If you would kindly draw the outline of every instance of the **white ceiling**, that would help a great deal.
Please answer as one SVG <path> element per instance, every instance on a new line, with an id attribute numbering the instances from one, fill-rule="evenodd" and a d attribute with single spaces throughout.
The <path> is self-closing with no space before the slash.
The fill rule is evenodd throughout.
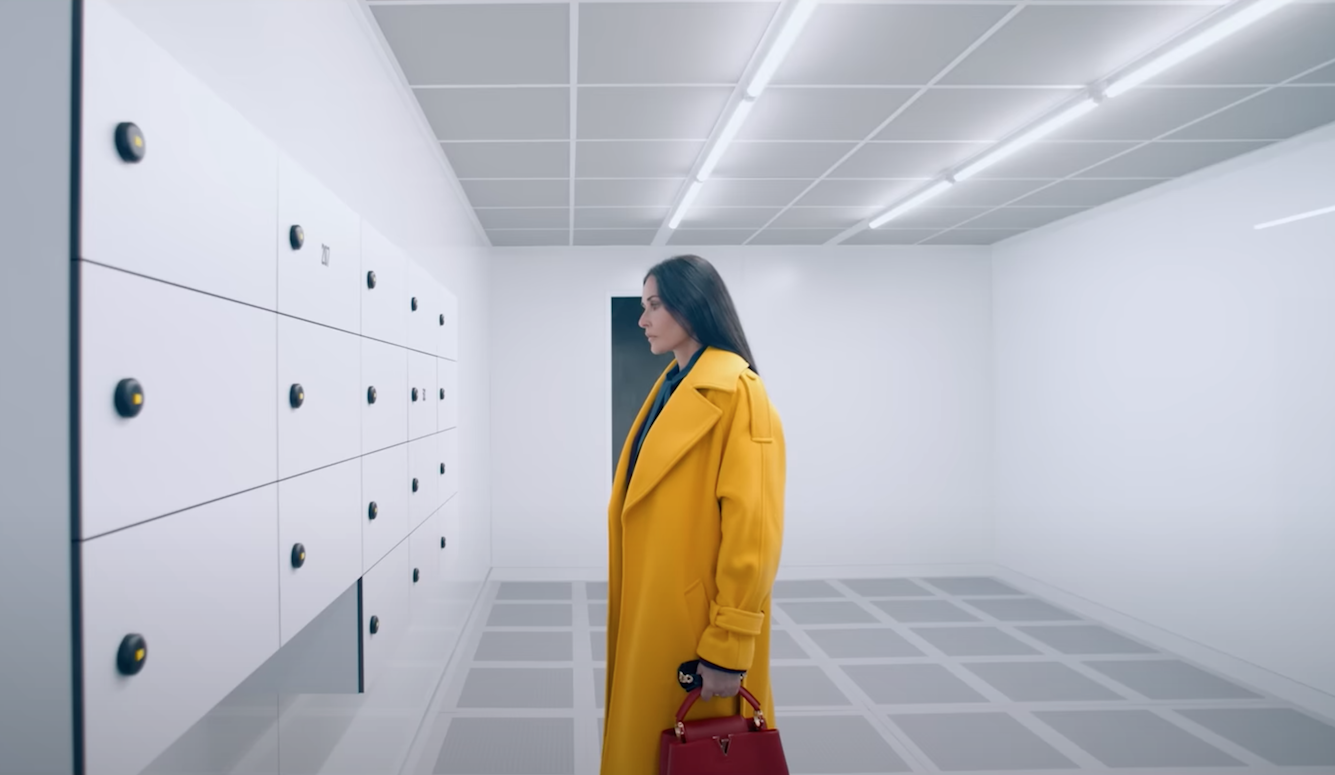
<path id="1" fill-rule="evenodd" d="M 931 201 L 876 231 L 852 228 L 921 188 L 926 182 L 1042 116 L 1089 85 L 1136 60 L 1227 4 L 1224 0 L 851 0 L 821 3 L 677 231 L 666 230 L 666 220 L 762 44 L 772 38 L 780 2 L 690 0 L 550 1 L 367 0 L 372 13 L 491 241 L 496 246 L 599 245 L 990 244 L 1335 120 L 1335 0 L 1300 0 Z"/>

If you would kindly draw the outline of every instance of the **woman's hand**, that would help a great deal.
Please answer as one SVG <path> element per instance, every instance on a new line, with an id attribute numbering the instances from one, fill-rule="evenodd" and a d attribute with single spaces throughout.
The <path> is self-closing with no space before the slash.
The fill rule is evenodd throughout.
<path id="1" fill-rule="evenodd" d="M 701 699 L 708 701 L 715 697 L 724 698 L 734 697 L 739 694 L 742 681 L 742 675 L 714 669 L 702 663 L 698 665 L 698 672 L 701 677 Z"/>

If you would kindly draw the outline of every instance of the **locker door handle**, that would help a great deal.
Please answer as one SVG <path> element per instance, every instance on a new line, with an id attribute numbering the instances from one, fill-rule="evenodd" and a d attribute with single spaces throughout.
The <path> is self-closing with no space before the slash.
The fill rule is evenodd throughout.
<path id="1" fill-rule="evenodd" d="M 291 563 L 293 568 L 302 568 L 306 559 L 306 551 L 303 544 L 297 543 L 292 547 L 291 554 Z"/>
<path id="2" fill-rule="evenodd" d="M 304 229 L 299 225 L 292 225 L 289 231 L 289 242 L 292 249 L 297 250 L 301 249 L 304 244 Z"/>
<path id="3" fill-rule="evenodd" d="M 147 655 L 147 646 L 144 637 L 139 634 L 129 634 L 124 637 L 120 646 L 117 659 L 118 670 L 124 675 L 129 676 L 138 674 L 143 668 Z"/>
<path id="4" fill-rule="evenodd" d="M 367 276 L 367 287 L 370 289 L 374 289 L 376 286 L 376 276 L 374 271 L 368 271 Z"/>
<path id="5" fill-rule="evenodd" d="M 298 408 L 304 404 L 304 389 L 298 382 L 290 387 L 289 398 L 292 408 Z"/>
<path id="6" fill-rule="evenodd" d="M 368 509 L 368 520 L 375 520 L 378 515 L 378 506 L 376 502 L 370 502 Z"/>
<path id="7" fill-rule="evenodd" d="M 146 154 L 146 142 L 142 132 L 138 126 L 131 122 L 122 122 L 115 129 L 115 142 L 118 153 L 123 161 L 130 163 L 140 163 Z"/>
<path id="8" fill-rule="evenodd" d="M 120 380 L 116 388 L 115 395 L 115 405 L 120 416 L 127 418 L 135 417 L 142 411 L 144 400 L 144 390 L 138 381 L 131 378 Z"/>
<path id="9" fill-rule="evenodd" d="M 375 386 L 369 386 L 367 393 L 367 398 L 368 404 L 372 404 L 376 403 L 377 397 L 377 392 Z"/>
<path id="10" fill-rule="evenodd" d="M 416 583 L 420 580 L 420 570 L 414 567 L 413 572 L 413 582 Z"/>
<path id="11" fill-rule="evenodd" d="M 416 477 L 412 481 L 412 492 L 418 492 L 419 486 L 419 481 Z"/>
<path id="12" fill-rule="evenodd" d="M 380 629 L 380 621 L 378 616 L 371 616 L 369 624 L 369 630 L 372 635 L 377 634 Z"/>

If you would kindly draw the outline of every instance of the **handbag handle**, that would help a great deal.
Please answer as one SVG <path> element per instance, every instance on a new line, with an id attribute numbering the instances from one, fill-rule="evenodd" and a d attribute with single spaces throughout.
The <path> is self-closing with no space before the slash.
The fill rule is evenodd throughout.
<path id="1" fill-rule="evenodd" d="M 685 717 L 691 708 L 701 695 L 703 689 L 698 687 L 690 691 L 677 712 L 675 731 L 679 741 L 684 740 L 685 729 L 684 725 Z M 757 731 L 763 730 L 765 726 L 764 714 L 759 702 L 745 687 L 739 687 L 739 695 L 750 704 L 754 711 L 754 719 Z"/>

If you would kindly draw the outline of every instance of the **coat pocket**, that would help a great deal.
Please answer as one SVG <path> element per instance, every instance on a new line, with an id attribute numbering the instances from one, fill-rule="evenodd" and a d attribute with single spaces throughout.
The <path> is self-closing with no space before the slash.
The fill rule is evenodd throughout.
<path id="1" fill-rule="evenodd" d="M 684 594 L 687 618 L 686 619 L 688 634 L 693 644 L 697 644 L 709 624 L 710 606 L 710 601 L 707 589 L 703 581 L 699 579 L 689 586 Z"/>

